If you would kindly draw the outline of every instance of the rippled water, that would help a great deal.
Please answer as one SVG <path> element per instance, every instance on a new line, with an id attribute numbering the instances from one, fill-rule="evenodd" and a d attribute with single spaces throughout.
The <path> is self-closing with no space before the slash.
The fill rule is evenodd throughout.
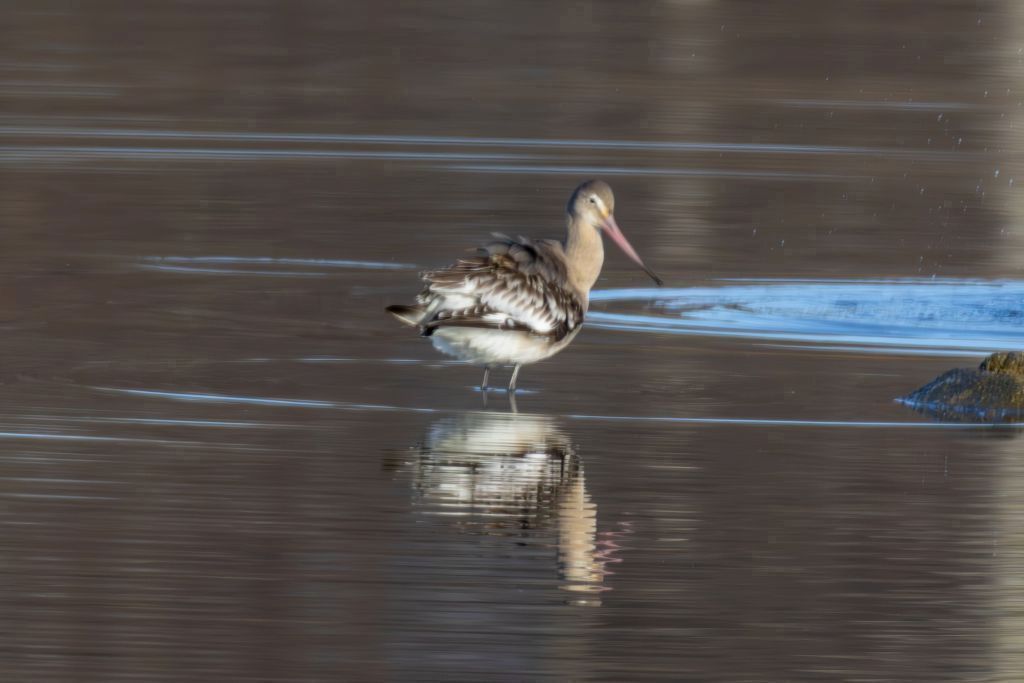
<path id="1" fill-rule="evenodd" d="M 590 316 L 592 324 L 611 329 L 753 339 L 803 343 L 802 349 L 964 356 L 1024 347 L 1024 281 L 977 281 L 951 280 L 830 280 L 770 281 L 751 284 L 664 290 L 607 290 L 595 293 L 594 301 L 644 303 L 646 309 L 638 313 L 596 312 Z"/>
<path id="2" fill-rule="evenodd" d="M 1017 681 L 1024 669 L 1024 505 L 1019 425 L 956 424 L 923 417 L 894 401 L 950 367 L 976 365 L 988 351 L 1024 347 L 1024 202 L 1020 201 L 1023 11 L 1012 1 L 852 3 L 671 2 L 513 5 L 486 3 L 111 3 L 12 2 L 0 9 L 0 220 L 5 234 L 0 343 L 0 678 L 5 680 L 386 680 Z M 611 249 L 584 331 L 561 356 L 523 370 L 515 414 L 504 392 L 479 393 L 480 370 L 445 358 L 382 312 L 418 291 L 417 271 L 445 264 L 494 232 L 557 237 L 568 192 L 592 174 L 614 185 L 619 224 L 667 286 L 658 290 Z"/>

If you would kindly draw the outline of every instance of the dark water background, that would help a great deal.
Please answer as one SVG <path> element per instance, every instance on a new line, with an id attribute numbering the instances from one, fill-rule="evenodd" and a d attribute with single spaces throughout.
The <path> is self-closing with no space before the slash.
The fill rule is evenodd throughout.
<path id="1" fill-rule="evenodd" d="M 296 681 L 391 680 L 1011 681 L 1024 679 L 1024 461 L 1017 429 L 938 424 L 892 401 L 943 371 L 1024 340 L 1024 205 L 1017 177 L 1024 161 L 1024 6 L 1015 1 L 559 2 L 11 2 L 0 5 L 0 359 L 0 678 L 5 681 L 222 680 Z M 669 288 L 657 292 L 619 253 L 610 251 L 588 327 L 562 356 L 523 371 L 518 416 L 497 393 L 482 410 L 478 370 L 449 362 L 381 312 L 417 291 L 417 270 L 445 264 L 495 231 L 558 237 L 567 193 L 593 175 L 614 185 L 619 223 Z"/>

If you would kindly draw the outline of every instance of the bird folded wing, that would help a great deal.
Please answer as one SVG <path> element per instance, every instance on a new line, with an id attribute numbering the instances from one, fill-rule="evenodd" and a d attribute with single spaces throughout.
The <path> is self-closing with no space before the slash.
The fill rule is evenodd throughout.
<path id="1" fill-rule="evenodd" d="M 583 317 L 582 306 L 575 294 L 557 282 L 544 277 L 543 268 L 538 268 L 538 252 L 530 245 L 511 241 L 489 246 L 487 256 L 460 260 L 448 269 L 426 273 L 424 278 L 428 283 L 423 300 L 440 296 L 449 304 L 440 307 L 432 319 L 423 325 L 425 335 L 443 326 L 476 327 L 524 331 L 560 340 L 581 324 Z M 457 301 L 459 305 L 449 305 Z"/>

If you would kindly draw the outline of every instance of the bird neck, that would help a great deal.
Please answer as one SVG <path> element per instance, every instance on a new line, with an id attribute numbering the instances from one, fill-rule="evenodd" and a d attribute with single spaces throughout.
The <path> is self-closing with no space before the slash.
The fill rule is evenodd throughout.
<path id="1" fill-rule="evenodd" d="M 569 214 L 567 222 L 567 235 L 565 246 L 569 281 L 585 298 L 596 281 L 601 271 L 604 257 L 603 241 L 599 231 L 585 222 L 583 218 Z"/>

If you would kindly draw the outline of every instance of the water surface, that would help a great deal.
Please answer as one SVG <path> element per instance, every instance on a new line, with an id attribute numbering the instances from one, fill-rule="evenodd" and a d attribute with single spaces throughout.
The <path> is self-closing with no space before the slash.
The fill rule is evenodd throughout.
<path id="1" fill-rule="evenodd" d="M 562 4 L 232 3 L 197 4 L 11 2 L 0 11 L 0 214 L 6 245 L 0 301 L 0 610 L 0 671 L 4 680 L 838 680 L 1003 681 L 1020 679 L 1024 552 L 1020 427 L 938 423 L 893 401 L 945 370 L 1024 341 L 1020 111 L 1024 15 L 1015 2 L 683 2 Z M 444 265 L 494 232 L 557 237 L 568 192 L 589 175 L 614 185 L 619 224 L 668 286 L 655 291 L 621 254 L 610 252 L 585 330 L 563 355 L 522 371 L 516 414 L 500 390 L 482 401 L 479 370 L 444 358 L 382 311 L 415 295 L 418 270 Z"/>

